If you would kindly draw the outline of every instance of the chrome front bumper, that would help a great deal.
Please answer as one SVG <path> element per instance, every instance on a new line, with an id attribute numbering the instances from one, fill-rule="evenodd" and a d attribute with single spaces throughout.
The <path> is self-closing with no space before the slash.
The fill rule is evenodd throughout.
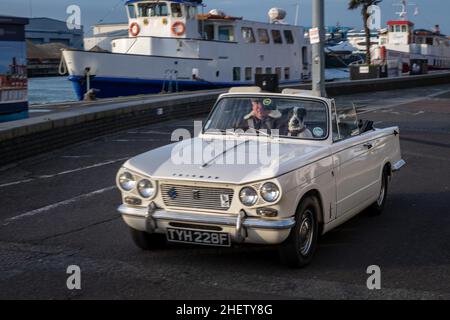
<path id="1" fill-rule="evenodd" d="M 150 208 L 137 208 L 121 205 L 118 209 L 126 223 L 132 228 L 150 233 L 165 233 L 171 223 L 182 223 L 206 226 L 219 227 L 225 232 L 230 233 L 234 242 L 243 243 L 277 244 L 283 242 L 288 236 L 292 227 L 295 225 L 295 218 L 279 219 L 275 220 L 252 217 L 247 217 L 243 210 L 237 216 L 223 215 L 216 215 L 196 213 L 182 213 Z"/>

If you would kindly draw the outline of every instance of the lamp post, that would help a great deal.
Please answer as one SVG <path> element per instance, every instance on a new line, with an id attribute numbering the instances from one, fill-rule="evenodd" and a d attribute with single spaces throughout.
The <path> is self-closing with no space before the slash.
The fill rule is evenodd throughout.
<path id="1" fill-rule="evenodd" d="M 318 28 L 319 32 L 319 36 L 320 42 L 312 44 L 312 89 L 315 94 L 322 97 L 326 97 L 325 82 L 325 62 L 324 43 L 325 39 L 324 10 L 324 0 L 313 0 L 313 11 L 312 15 L 313 19 L 313 28 Z"/>

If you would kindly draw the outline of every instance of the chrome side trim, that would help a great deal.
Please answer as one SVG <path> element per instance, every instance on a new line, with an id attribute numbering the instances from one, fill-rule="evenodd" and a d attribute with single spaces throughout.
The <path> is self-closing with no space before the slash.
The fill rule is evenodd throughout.
<path id="1" fill-rule="evenodd" d="M 218 215 L 211 215 L 192 213 L 181 213 L 162 210 L 157 210 L 152 214 L 145 208 L 134 208 L 122 205 L 117 209 L 121 214 L 145 218 L 150 218 L 157 221 L 158 220 L 207 224 L 227 226 L 232 226 L 239 229 L 239 225 L 246 228 L 280 230 L 291 229 L 296 223 L 294 217 L 278 220 L 269 220 L 258 218 L 249 218 L 242 216 Z"/>
<path id="2" fill-rule="evenodd" d="M 392 165 L 392 172 L 395 172 L 400 171 L 401 168 L 406 165 L 406 161 L 402 160 L 401 160 L 396 163 Z"/>

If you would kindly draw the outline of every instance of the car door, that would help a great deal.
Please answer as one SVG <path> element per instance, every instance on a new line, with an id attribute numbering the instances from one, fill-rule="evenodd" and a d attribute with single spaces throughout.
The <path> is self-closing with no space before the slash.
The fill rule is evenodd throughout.
<path id="1" fill-rule="evenodd" d="M 375 163 L 372 152 L 373 145 L 368 134 L 359 134 L 356 115 L 356 111 L 341 110 L 334 105 L 333 134 L 333 141 L 332 149 L 334 170 L 336 181 L 336 212 L 338 218 L 346 214 L 351 213 L 373 196 L 373 192 Z"/>

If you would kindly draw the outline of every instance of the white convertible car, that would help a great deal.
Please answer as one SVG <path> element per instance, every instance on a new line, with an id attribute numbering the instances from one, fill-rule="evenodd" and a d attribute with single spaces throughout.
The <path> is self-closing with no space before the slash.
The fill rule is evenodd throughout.
<path id="1" fill-rule="evenodd" d="M 235 88 L 220 96 L 198 137 L 177 142 L 132 158 L 123 165 L 117 176 L 117 183 L 122 193 L 123 204 L 118 209 L 129 227 L 135 244 L 145 250 L 162 248 L 169 242 L 216 246 L 230 246 L 234 243 L 277 245 L 282 261 L 293 268 L 307 265 L 312 259 L 319 236 L 340 225 L 365 209 L 375 214 L 380 214 L 385 205 L 390 179 L 406 163 L 401 158 L 398 127 L 377 130 L 370 121 L 358 121 L 354 107 L 337 107 L 334 100 L 314 96 L 311 92 L 287 89 L 280 94 L 261 92 L 260 88 Z"/>

